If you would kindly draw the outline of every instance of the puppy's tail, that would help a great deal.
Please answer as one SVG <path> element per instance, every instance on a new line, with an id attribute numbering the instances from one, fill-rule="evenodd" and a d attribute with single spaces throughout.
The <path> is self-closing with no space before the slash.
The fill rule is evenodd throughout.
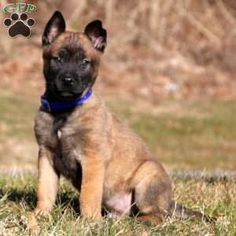
<path id="1" fill-rule="evenodd" d="M 203 213 L 196 211 L 193 210 L 175 202 L 172 202 L 170 208 L 170 216 L 174 216 L 183 219 L 187 219 L 191 217 L 197 218 L 203 221 L 207 222 L 212 223 L 216 221 L 216 218 L 210 217 L 208 216 Z"/>

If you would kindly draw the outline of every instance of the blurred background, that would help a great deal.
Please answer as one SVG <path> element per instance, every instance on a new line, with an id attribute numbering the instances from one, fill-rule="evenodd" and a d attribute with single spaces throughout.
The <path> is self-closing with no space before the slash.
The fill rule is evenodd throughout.
<path id="1" fill-rule="evenodd" d="M 98 18 L 102 20 L 108 32 L 108 41 L 96 86 L 98 93 L 103 96 L 111 110 L 129 124 L 147 142 L 151 149 L 169 170 L 179 170 L 232 171 L 236 169 L 236 15 L 236 0 L 230 0 L 129 0 L 70 0 L 66 1 L 58 0 L 42 1 L 29 1 L 37 6 L 37 11 L 29 15 L 37 21 L 32 28 L 32 35 L 28 39 L 21 36 L 10 38 L 5 26 L 1 23 L 0 30 L 0 171 L 35 170 L 37 161 L 37 148 L 33 132 L 33 119 L 39 105 L 39 98 L 44 90 L 44 81 L 42 73 L 41 44 L 41 35 L 46 23 L 55 10 L 61 10 L 67 22 L 67 30 L 82 31 L 88 22 Z M 0 12 L 0 22 L 10 15 Z M 8 3 L 13 1 L 1 1 L 1 8 Z"/>

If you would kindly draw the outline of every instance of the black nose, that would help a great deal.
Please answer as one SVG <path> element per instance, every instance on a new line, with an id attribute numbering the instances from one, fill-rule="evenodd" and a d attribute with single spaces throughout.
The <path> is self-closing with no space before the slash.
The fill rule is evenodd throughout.
<path id="1" fill-rule="evenodd" d="M 74 81 L 73 78 L 69 77 L 64 77 L 62 80 L 65 85 L 73 85 Z"/>

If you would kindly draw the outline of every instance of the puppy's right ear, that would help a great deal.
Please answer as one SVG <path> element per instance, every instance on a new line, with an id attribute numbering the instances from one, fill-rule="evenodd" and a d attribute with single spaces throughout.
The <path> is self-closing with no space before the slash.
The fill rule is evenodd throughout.
<path id="1" fill-rule="evenodd" d="M 64 32 L 66 27 L 64 18 L 60 11 L 55 11 L 54 13 L 48 22 L 45 28 L 42 38 L 42 44 L 43 46 L 50 45 L 60 34 Z"/>

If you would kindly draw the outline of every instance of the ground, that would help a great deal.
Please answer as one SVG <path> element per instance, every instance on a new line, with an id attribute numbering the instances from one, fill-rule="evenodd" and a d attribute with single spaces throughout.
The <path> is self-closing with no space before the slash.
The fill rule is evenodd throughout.
<path id="1" fill-rule="evenodd" d="M 236 107 L 235 102 L 212 99 L 192 99 L 180 102 L 172 99 L 163 99 L 156 107 L 141 101 L 131 102 L 127 99 L 117 99 L 113 97 L 106 97 L 106 102 L 113 112 L 130 125 L 148 144 L 152 150 L 163 163 L 168 171 L 173 176 L 174 197 L 177 201 L 193 209 L 204 212 L 209 215 L 217 217 L 217 223 L 211 224 L 192 219 L 185 220 L 175 219 L 168 219 L 161 225 L 148 225 L 140 223 L 134 219 L 125 218 L 117 221 L 106 219 L 99 223 L 88 222 L 80 219 L 76 211 L 78 200 L 78 194 L 67 181 L 62 180 L 57 202 L 52 214 L 49 218 L 40 218 L 40 224 L 42 228 L 42 235 L 236 235 L 236 186 L 235 182 L 236 176 L 235 171 L 236 165 L 235 158 L 236 146 L 235 142 L 236 132 L 235 124 L 236 120 L 235 115 Z M 28 211 L 35 206 L 36 173 L 37 149 L 33 134 L 33 118 L 39 104 L 38 97 L 19 93 L 15 97 L 10 90 L 0 92 L 0 125 L 1 129 L 0 138 L 1 142 L 0 153 L 1 172 L 0 177 L 0 229 L 1 235 L 28 235 L 26 227 Z"/>
<path id="2" fill-rule="evenodd" d="M 42 218 L 39 220 L 43 235 L 89 235 L 114 236 L 123 235 L 121 236 L 138 235 L 221 235 L 234 236 L 236 231 L 235 220 L 236 222 L 236 187 L 235 180 L 225 178 L 221 179 L 214 178 L 206 179 L 203 178 L 198 180 L 173 178 L 175 187 L 174 194 L 177 201 L 184 204 L 192 209 L 199 210 L 207 214 L 217 216 L 217 221 L 211 224 L 203 222 L 200 220 L 191 219 L 183 220 L 172 218 L 166 220 L 163 224 L 157 225 L 140 223 L 136 219 L 126 218 L 118 220 L 104 219 L 98 223 L 91 222 L 81 219 L 76 212 L 78 202 L 77 193 L 64 180 L 61 186 L 56 205 L 51 216 Z M 19 175 L 15 176 L 1 175 L 0 182 L 1 195 L 0 204 L 0 229 L 1 235 L 28 235 L 26 228 L 29 209 L 35 206 L 35 177 L 31 175 Z"/>

